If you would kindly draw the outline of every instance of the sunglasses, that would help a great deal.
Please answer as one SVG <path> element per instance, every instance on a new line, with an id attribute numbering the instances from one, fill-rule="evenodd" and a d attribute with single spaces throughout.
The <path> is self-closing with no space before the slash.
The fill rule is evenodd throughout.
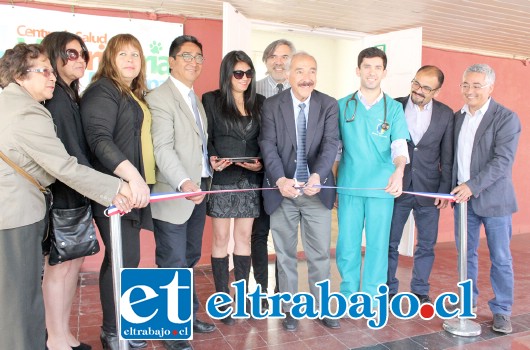
<path id="1" fill-rule="evenodd" d="M 55 71 L 53 69 L 45 68 L 36 68 L 32 69 L 28 69 L 25 71 L 29 72 L 33 72 L 42 73 L 45 78 L 50 78 L 51 74 L 52 75 L 56 77 Z"/>
<path id="2" fill-rule="evenodd" d="M 250 69 L 246 71 L 238 70 L 233 71 L 233 75 L 235 79 L 239 80 L 243 78 L 244 75 L 246 75 L 246 77 L 250 79 L 253 78 L 254 74 L 254 72 Z"/>
<path id="3" fill-rule="evenodd" d="M 68 60 L 71 61 L 76 61 L 80 56 L 84 59 L 83 60 L 87 61 L 88 55 L 89 54 L 85 51 L 78 52 L 77 50 L 73 49 L 67 49 L 65 52 Z"/>

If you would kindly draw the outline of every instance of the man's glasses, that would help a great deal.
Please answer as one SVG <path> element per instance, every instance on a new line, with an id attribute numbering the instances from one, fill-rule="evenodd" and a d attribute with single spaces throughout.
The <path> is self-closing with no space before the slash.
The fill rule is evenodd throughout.
<path id="1" fill-rule="evenodd" d="M 33 72 L 42 73 L 46 78 L 50 78 L 51 74 L 52 75 L 56 77 L 55 71 L 53 69 L 45 68 L 35 68 L 31 69 L 28 69 L 25 71 L 29 72 Z"/>
<path id="2" fill-rule="evenodd" d="M 201 64 L 204 62 L 205 58 L 201 54 L 197 54 L 196 57 L 189 53 L 183 53 L 181 54 L 176 54 L 175 57 L 177 56 L 182 57 L 182 59 L 186 62 L 192 62 L 193 58 L 194 59 L 197 64 Z"/>
<path id="3" fill-rule="evenodd" d="M 71 61 L 75 61 L 81 56 L 83 60 L 87 61 L 88 54 L 87 52 L 83 50 L 80 52 L 74 49 L 67 49 L 65 52 L 68 60 Z"/>
<path id="4" fill-rule="evenodd" d="M 470 89 L 479 90 L 490 86 L 492 84 L 479 85 L 481 84 L 473 84 L 471 85 L 467 83 L 461 83 L 460 86 L 462 91 L 469 91 Z"/>
<path id="5" fill-rule="evenodd" d="M 254 75 L 254 72 L 250 69 L 246 71 L 238 70 L 233 71 L 233 75 L 235 79 L 239 80 L 243 78 L 243 77 L 245 74 L 247 78 L 252 79 Z"/>
<path id="6" fill-rule="evenodd" d="M 422 92 L 426 94 L 430 94 L 431 93 L 434 91 L 438 90 L 438 88 L 435 89 L 428 86 L 422 86 L 417 80 L 413 79 L 411 82 L 411 85 L 414 90 L 422 89 L 421 90 Z"/>

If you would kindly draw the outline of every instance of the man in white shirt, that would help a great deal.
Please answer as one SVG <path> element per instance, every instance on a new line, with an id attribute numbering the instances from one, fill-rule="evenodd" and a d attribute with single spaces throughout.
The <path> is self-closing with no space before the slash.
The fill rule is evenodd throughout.
<path id="1" fill-rule="evenodd" d="M 410 191 L 448 193 L 451 189 L 453 159 L 454 115 L 450 107 L 433 99 L 439 94 L 444 81 L 444 73 L 436 66 L 423 66 L 417 72 L 411 83 L 410 96 L 395 99 L 402 103 L 409 132 L 411 137 L 408 143 L 410 162 L 405 168 L 403 180 L 403 190 Z M 414 254 L 414 262 L 410 290 L 419 298 L 421 303 L 430 302 L 429 293 L 429 279 L 435 257 L 434 250 L 437 239 L 440 209 L 447 207 L 447 200 L 435 199 L 404 194 L 395 199 L 391 226 L 388 259 L 388 274 L 387 281 L 390 299 L 398 292 L 399 281 L 396 277 L 399 256 L 398 247 L 401 240 L 405 224 L 412 209 L 417 230 L 417 242 Z"/>
<path id="2" fill-rule="evenodd" d="M 476 64 L 467 68 L 463 75 L 461 90 L 465 105 L 455 116 L 455 151 L 456 155 L 453 166 L 453 189 L 451 193 L 455 195 L 456 203 L 468 202 L 467 213 L 467 275 L 473 282 L 473 300 L 475 304 L 478 297 L 477 279 L 478 273 L 478 250 L 481 224 L 484 225 L 491 260 L 490 279 L 495 297 L 488 302 L 493 316 L 492 330 L 503 333 L 511 333 L 512 329 L 510 317 L 513 303 L 514 278 L 510 245 L 512 230 L 512 214 L 518 210 L 512 178 L 512 169 L 521 129 L 521 125 L 517 114 L 500 105 L 490 97 L 494 88 L 495 74 L 492 68 L 486 64 Z M 457 247 L 459 244 L 458 232 L 459 222 L 458 203 L 455 212 L 455 232 Z"/>
<path id="3" fill-rule="evenodd" d="M 193 84 L 200 75 L 204 60 L 201 43 L 193 36 L 184 35 L 176 38 L 170 46 L 168 61 L 171 75 L 168 80 L 147 95 L 146 99 L 152 114 L 152 134 L 156 164 L 156 183 L 153 188 L 154 193 L 165 193 L 177 191 L 186 192 L 195 192 L 207 189 L 211 173 L 207 152 L 207 121 L 205 111 L 193 89 Z M 152 209 L 156 247 L 156 264 L 161 268 L 193 268 L 201 257 L 202 240 L 206 214 L 206 206 L 203 195 L 196 195 L 183 200 L 175 200 L 152 203 Z M 194 288 L 193 299 L 193 329 L 195 333 L 208 333 L 215 330 L 215 325 L 197 320 L 196 313 L 200 305 Z M 193 349 L 188 341 L 171 340 L 163 342 L 167 350 L 186 350 Z"/>

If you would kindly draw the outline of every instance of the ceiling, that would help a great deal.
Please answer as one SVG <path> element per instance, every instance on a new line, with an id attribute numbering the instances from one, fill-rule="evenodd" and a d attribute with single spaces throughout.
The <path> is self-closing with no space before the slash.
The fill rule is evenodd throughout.
<path id="1" fill-rule="evenodd" d="M 427 46 L 526 60 L 530 58 L 530 0 L 341 0 L 229 0 L 228 2 L 248 18 L 257 22 L 265 21 L 291 25 L 296 28 L 342 34 L 346 31 L 376 34 L 416 27 L 423 27 L 423 43 Z M 87 7 L 108 8 L 151 13 L 153 18 L 166 14 L 197 18 L 222 19 L 223 2 L 219 0 L 85 0 L 29 1 L 24 2 L 40 2 Z"/>

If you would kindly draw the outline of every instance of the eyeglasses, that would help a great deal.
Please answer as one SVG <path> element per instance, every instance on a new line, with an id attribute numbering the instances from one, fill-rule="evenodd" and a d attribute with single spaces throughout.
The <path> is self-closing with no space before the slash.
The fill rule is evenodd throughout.
<path id="1" fill-rule="evenodd" d="M 54 70 L 53 69 L 45 68 L 35 68 L 31 69 L 27 69 L 26 71 L 29 72 L 34 72 L 41 73 L 43 74 L 45 78 L 49 78 L 52 74 L 55 78 L 56 76 L 56 74 Z"/>
<path id="2" fill-rule="evenodd" d="M 87 52 L 83 50 L 80 52 L 74 49 L 67 49 L 65 52 L 68 60 L 71 61 L 75 61 L 81 56 L 86 62 L 88 55 L 88 53 Z"/>
<path id="3" fill-rule="evenodd" d="M 413 79 L 411 82 L 411 85 L 414 90 L 418 90 L 419 89 L 424 92 L 422 93 L 428 94 L 432 93 L 434 91 L 438 90 L 438 88 L 433 88 L 426 86 L 422 86 L 417 80 Z"/>
<path id="4" fill-rule="evenodd" d="M 469 91 L 470 89 L 479 90 L 490 86 L 492 84 L 479 85 L 481 84 L 473 84 L 471 85 L 467 83 L 461 83 L 460 86 L 463 92 L 464 91 Z"/>
<path id="5" fill-rule="evenodd" d="M 254 75 L 254 72 L 250 69 L 246 71 L 238 70 L 233 71 L 233 75 L 235 79 L 239 80 L 243 78 L 243 77 L 245 74 L 247 78 L 252 79 Z"/>
<path id="6" fill-rule="evenodd" d="M 194 59 L 197 64 L 201 64 L 204 62 L 205 58 L 201 54 L 197 54 L 196 57 L 189 53 L 184 53 L 180 54 L 176 54 L 175 57 L 179 56 L 180 57 L 186 62 L 190 62 Z"/>

